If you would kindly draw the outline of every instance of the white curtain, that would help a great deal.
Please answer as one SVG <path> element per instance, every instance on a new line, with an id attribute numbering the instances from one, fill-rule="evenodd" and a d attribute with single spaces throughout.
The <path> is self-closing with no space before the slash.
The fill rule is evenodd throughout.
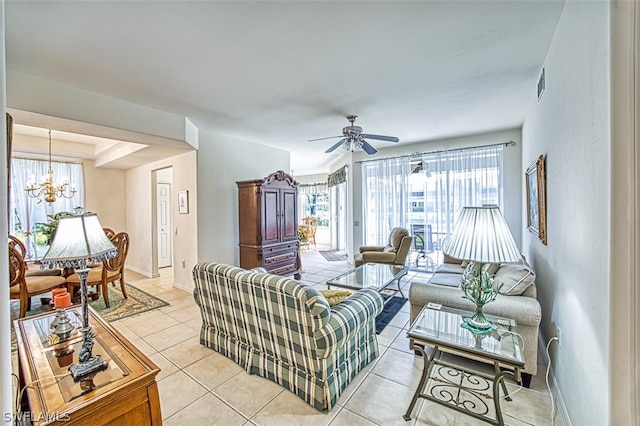
<path id="1" fill-rule="evenodd" d="M 311 215 L 312 206 L 316 204 L 316 196 L 326 194 L 328 193 L 328 186 L 326 182 L 321 183 L 303 184 L 298 185 L 298 218 L 299 220 L 307 216 Z"/>
<path id="2" fill-rule="evenodd" d="M 408 183 L 410 172 L 410 157 L 399 157 L 362 163 L 363 207 L 364 234 L 364 245 L 383 245 L 387 243 L 391 230 L 395 227 L 407 227 L 409 210 L 409 187 Z"/>
<path id="3" fill-rule="evenodd" d="M 472 206 L 497 205 L 502 209 L 502 179 L 503 145 L 456 150 L 424 154 L 421 158 L 422 164 L 422 171 L 414 175 L 413 180 L 414 186 L 412 190 L 422 196 L 424 205 L 424 213 L 415 215 L 414 223 L 430 226 L 432 230 L 433 242 L 436 248 L 441 246 L 442 241 L 450 234 L 463 207 Z"/>
<path id="4" fill-rule="evenodd" d="M 428 153 L 415 156 L 371 161 L 362 163 L 363 185 L 363 211 L 366 245 L 386 243 L 390 230 L 395 226 L 405 227 L 412 233 L 418 229 L 424 234 L 426 249 L 437 249 L 441 247 L 442 242 L 451 232 L 462 207 L 495 204 L 502 208 L 502 171 L 503 145 L 483 147 Z"/>
<path id="5" fill-rule="evenodd" d="M 75 207 L 84 206 L 84 186 L 83 165 L 79 163 L 50 162 L 54 178 L 54 183 L 69 182 L 68 188 L 75 188 L 77 192 L 72 198 L 59 197 L 54 203 L 47 203 L 41 198 L 31 198 L 26 191 L 27 184 L 33 182 L 39 184 L 46 178 L 49 167 L 48 161 L 31 159 L 13 158 L 11 169 L 11 210 L 9 232 L 23 240 L 27 249 L 27 255 L 33 259 L 41 258 L 45 253 L 46 247 L 38 243 L 36 234 L 38 229 L 38 223 L 46 223 L 50 221 L 47 216 L 60 212 L 73 212 Z"/>

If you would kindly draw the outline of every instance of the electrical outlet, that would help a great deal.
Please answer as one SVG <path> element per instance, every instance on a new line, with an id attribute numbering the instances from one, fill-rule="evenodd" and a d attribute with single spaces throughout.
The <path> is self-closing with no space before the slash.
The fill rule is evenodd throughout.
<path id="1" fill-rule="evenodd" d="M 559 326 L 558 326 L 556 330 L 556 334 L 558 339 L 558 346 L 560 347 L 562 344 L 561 334 L 561 330 Z"/>

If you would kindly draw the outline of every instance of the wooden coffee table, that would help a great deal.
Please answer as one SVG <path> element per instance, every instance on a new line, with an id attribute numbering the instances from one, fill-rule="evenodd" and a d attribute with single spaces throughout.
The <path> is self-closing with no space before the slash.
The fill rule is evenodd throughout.
<path id="1" fill-rule="evenodd" d="M 68 369 L 69 364 L 77 363 L 82 341 L 81 333 L 75 330 L 66 342 L 57 342 L 52 339 L 50 325 L 55 317 L 55 311 L 14 321 L 18 351 L 20 388 L 24 390 L 21 401 L 22 411 L 18 416 L 32 420 L 34 426 L 38 426 L 52 423 L 70 425 L 107 424 L 112 426 L 137 424 L 162 425 L 162 417 L 156 377 L 160 369 L 110 324 L 105 321 L 90 307 L 90 324 L 95 334 L 93 352 L 109 362 L 107 370 L 98 373 L 91 381 L 75 383 Z M 73 323 L 82 323 L 77 318 L 81 313 L 79 306 L 72 306 L 67 311 Z"/>
<path id="2" fill-rule="evenodd" d="M 394 293 L 398 291 L 403 298 L 400 281 L 408 272 L 408 267 L 401 265 L 394 265 L 374 263 L 367 263 L 335 277 L 327 281 L 328 289 L 332 286 L 355 290 L 366 288 L 371 288 L 381 293 L 387 289 Z M 395 281 L 397 281 L 397 288 L 393 289 L 387 287 Z M 391 297 L 383 297 L 388 301 Z"/>
<path id="3" fill-rule="evenodd" d="M 420 352 L 424 359 L 423 372 L 417 389 L 404 417 L 408 422 L 418 398 L 423 398 L 446 406 L 492 424 L 504 425 L 500 404 L 500 387 L 506 400 L 510 401 L 504 379 L 506 374 L 513 375 L 516 381 L 520 381 L 520 371 L 524 366 L 521 339 L 517 333 L 516 320 L 486 315 L 488 319 L 499 327 L 490 334 L 474 334 L 469 330 L 460 326 L 464 319 L 472 316 L 473 312 L 444 307 L 427 305 L 422 310 L 406 334 L 414 343 L 414 349 Z M 458 366 L 440 360 L 441 351 L 484 361 L 494 365 L 495 375 L 490 375 L 466 370 Z M 424 346 L 434 347 L 430 357 L 425 353 Z M 495 417 L 491 417 L 490 400 L 493 400 Z M 513 371 L 505 371 L 503 367 Z"/>

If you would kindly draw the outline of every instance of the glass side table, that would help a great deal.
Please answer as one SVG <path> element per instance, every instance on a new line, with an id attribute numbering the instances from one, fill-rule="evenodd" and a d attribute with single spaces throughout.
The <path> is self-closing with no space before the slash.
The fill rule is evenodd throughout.
<path id="1" fill-rule="evenodd" d="M 446 406 L 492 424 L 504 425 L 500 402 L 500 388 L 502 388 L 506 400 L 511 401 L 504 380 L 506 375 L 513 375 L 516 381 L 520 381 L 520 371 L 524 366 L 521 340 L 517 332 L 516 320 L 491 316 L 486 317 L 498 327 L 490 334 L 476 334 L 460 326 L 464 319 L 472 316 L 473 312 L 451 308 L 427 305 L 422 310 L 407 332 L 407 336 L 414 342 L 414 349 L 420 352 L 424 359 L 423 371 L 418 387 L 404 416 L 404 420 L 410 420 L 412 412 L 418 399 L 423 398 Z M 494 365 L 495 374 L 491 375 L 467 370 L 439 359 L 442 352 L 452 353 L 474 359 L 479 359 Z M 427 356 L 423 346 L 434 347 L 431 356 Z M 504 371 L 503 367 L 513 371 Z M 491 408 L 491 398 L 494 404 Z"/>
<path id="2" fill-rule="evenodd" d="M 401 290 L 401 280 L 408 272 L 408 267 L 401 265 L 394 265 L 374 263 L 367 263 L 335 277 L 327 281 L 328 289 L 332 286 L 354 290 L 366 288 L 371 288 L 381 293 L 391 284 L 397 280 L 397 289 L 390 289 L 394 293 L 398 291 L 403 298 L 404 296 Z"/>

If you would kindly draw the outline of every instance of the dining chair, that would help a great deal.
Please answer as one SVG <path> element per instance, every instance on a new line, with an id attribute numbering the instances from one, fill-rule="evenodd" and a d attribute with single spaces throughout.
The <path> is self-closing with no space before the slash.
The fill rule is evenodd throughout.
<path id="1" fill-rule="evenodd" d="M 19 318 L 25 317 L 27 312 L 31 309 L 31 297 L 50 292 L 53 288 L 63 287 L 65 284 L 65 278 L 59 275 L 26 276 L 25 262 L 23 256 L 19 250 L 10 242 L 8 247 L 9 257 L 9 271 L 10 299 L 19 299 L 20 303 Z"/>
<path id="2" fill-rule="evenodd" d="M 117 254 L 114 258 L 103 261 L 101 266 L 93 268 L 89 271 L 87 282 L 87 286 L 95 286 L 101 289 L 103 297 L 106 307 L 110 307 L 108 291 L 108 284 L 116 281 L 120 281 L 121 290 L 125 299 L 128 297 L 126 292 L 125 279 L 125 263 L 129 247 L 129 235 L 123 231 L 114 235 L 111 239 L 117 250 Z M 73 294 L 74 288 L 80 286 L 80 278 L 76 272 L 68 277 L 66 281 L 70 293 Z"/>
<path id="3" fill-rule="evenodd" d="M 104 227 L 103 230 L 108 238 L 111 239 L 116 235 L 115 231 L 114 231 L 110 228 L 108 228 Z"/>
<path id="4" fill-rule="evenodd" d="M 59 268 L 52 268 L 40 269 L 40 268 L 37 262 L 29 262 L 25 260 L 25 272 L 25 276 L 29 277 L 32 276 L 58 276 L 63 275 L 63 271 Z M 21 255 L 26 260 L 27 254 L 26 248 L 24 244 L 20 239 L 13 235 L 8 235 L 9 247 L 15 248 Z"/>
<path id="5" fill-rule="evenodd" d="M 317 227 L 317 219 L 312 217 L 306 217 L 301 219 L 303 225 L 307 226 L 308 233 L 307 234 L 307 240 L 309 245 L 308 248 L 312 242 L 315 248 L 316 246 L 317 248 L 315 239 Z"/>

